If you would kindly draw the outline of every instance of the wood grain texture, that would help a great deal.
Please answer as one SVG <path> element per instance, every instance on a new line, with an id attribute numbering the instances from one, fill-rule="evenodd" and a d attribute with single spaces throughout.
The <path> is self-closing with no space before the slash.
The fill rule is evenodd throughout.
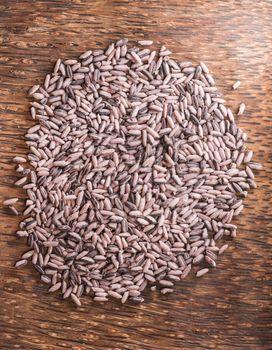
<path id="1" fill-rule="evenodd" d="M 247 106 L 246 115 L 238 118 L 238 123 L 249 135 L 248 143 L 255 153 L 255 159 L 263 164 L 264 168 L 257 176 L 258 189 L 251 192 L 245 202 L 245 208 L 241 217 L 236 220 L 239 228 L 237 239 L 231 243 L 231 247 L 219 260 L 218 267 L 200 280 L 191 275 L 176 287 L 176 291 L 172 295 L 162 296 L 154 292 L 146 294 L 146 302 L 142 305 L 122 305 L 113 301 L 106 304 L 96 304 L 87 298 L 83 299 L 83 307 L 77 309 L 70 302 L 62 301 L 59 295 L 48 294 L 44 285 L 39 281 L 37 273 L 30 268 L 15 270 L 13 266 L 15 260 L 25 248 L 24 242 L 16 239 L 13 234 L 19 223 L 20 217 L 10 217 L 4 209 L 0 208 L 0 349 L 61 350 L 138 349 L 142 350 L 231 349 L 272 349 L 271 268 L 271 238 L 272 136 L 272 24 L 272 1 L 183 1 L 179 0 L 145 1 L 88 1 L 78 0 L 26 1 L 0 0 L 0 191 L 1 201 L 11 195 L 22 198 L 19 208 L 23 208 L 24 192 L 12 186 L 16 176 L 11 160 L 14 155 L 24 155 L 27 151 L 23 137 L 26 130 L 32 123 L 29 117 L 26 93 L 29 87 L 41 81 L 58 57 L 67 58 L 76 57 L 86 49 L 104 47 L 112 40 L 125 36 L 132 40 L 144 38 L 152 39 L 158 44 L 166 44 L 173 52 L 174 57 L 181 60 L 206 61 L 229 105 L 235 110 L 242 100 Z M 241 82 L 240 90 L 232 91 L 231 86 L 238 78 Z"/>

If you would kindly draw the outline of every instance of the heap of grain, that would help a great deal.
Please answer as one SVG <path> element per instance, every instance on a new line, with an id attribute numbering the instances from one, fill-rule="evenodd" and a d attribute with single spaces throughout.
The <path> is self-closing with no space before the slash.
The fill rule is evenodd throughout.
<path id="1" fill-rule="evenodd" d="M 57 60 L 52 74 L 47 75 L 43 85 L 33 87 L 29 93 L 36 101 L 31 103 L 31 116 L 38 123 L 27 132 L 26 138 L 30 151 L 27 158 L 28 166 L 19 164 L 17 170 L 24 176 L 16 182 L 25 189 L 28 197 L 18 236 L 25 237 L 30 248 L 15 265 L 23 266 L 30 260 L 41 275 L 41 280 L 49 285 L 49 292 L 60 290 L 64 298 L 70 297 L 79 306 L 82 294 L 92 294 L 95 301 L 106 301 L 110 297 L 142 303 L 142 291 L 149 285 L 153 290 L 156 286 L 164 293 L 172 292 L 174 283 L 186 277 L 193 265 L 199 265 L 197 276 L 201 276 L 216 266 L 217 255 L 226 249 L 228 245 L 218 243 L 222 237 L 236 237 L 236 226 L 230 222 L 243 210 L 243 200 L 250 188 L 255 187 L 253 169 L 260 169 L 259 164 L 252 162 L 252 152 L 245 148 L 246 135 L 236 125 L 231 110 L 224 105 L 225 101 L 219 94 L 206 65 L 193 66 L 191 62 L 179 62 L 169 57 L 170 51 L 163 47 L 157 52 L 145 47 L 129 47 L 125 38 L 111 45 L 105 50 L 87 51 L 77 59 Z M 21 163 L 26 160 L 17 156 L 15 161 Z M 16 198 L 5 204 L 13 207 Z M 141 45 L 150 45 L 150 41 L 142 41 Z"/>

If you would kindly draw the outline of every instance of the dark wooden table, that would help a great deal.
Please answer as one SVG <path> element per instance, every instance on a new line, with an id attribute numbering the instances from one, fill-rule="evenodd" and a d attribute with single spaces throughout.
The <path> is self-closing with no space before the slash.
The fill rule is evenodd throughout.
<path id="1" fill-rule="evenodd" d="M 88 1 L 78 0 L 26 1 L 0 0 L 0 11 L 0 190 L 1 200 L 10 196 L 20 196 L 22 209 L 24 192 L 14 187 L 13 181 L 17 178 L 11 160 L 13 156 L 26 154 L 23 135 L 31 123 L 28 114 L 28 102 L 26 94 L 29 87 L 43 78 L 58 57 L 74 58 L 87 49 L 103 47 L 113 40 L 125 36 L 132 40 L 143 38 L 153 39 L 157 44 L 167 44 L 176 58 L 195 61 L 204 60 L 209 66 L 229 105 L 235 110 L 241 101 L 245 102 L 247 109 L 245 116 L 239 118 L 238 123 L 249 135 L 248 143 L 255 152 L 255 159 L 263 164 L 264 168 L 257 177 L 258 189 L 250 193 L 246 200 L 243 214 L 238 220 L 238 236 L 229 249 L 219 260 L 218 267 L 200 280 L 191 275 L 178 285 L 173 295 L 161 296 L 155 292 L 146 294 L 146 302 L 140 306 L 120 304 L 112 301 L 105 304 L 96 304 L 85 297 L 82 307 L 78 308 L 56 295 L 49 295 L 34 271 L 30 268 L 15 270 L 13 266 L 15 260 L 25 248 L 24 243 L 13 236 L 21 217 L 11 217 L 1 207 L 0 239 L 0 349 L 53 350 L 67 349 L 72 350 L 125 349 L 138 350 L 181 349 L 272 349 L 271 268 L 271 192 L 272 170 L 271 164 L 272 130 L 272 1 L 184 1 L 180 0 L 144 1 Z M 241 88 L 235 92 L 230 87 L 237 79 L 241 80 Z"/>

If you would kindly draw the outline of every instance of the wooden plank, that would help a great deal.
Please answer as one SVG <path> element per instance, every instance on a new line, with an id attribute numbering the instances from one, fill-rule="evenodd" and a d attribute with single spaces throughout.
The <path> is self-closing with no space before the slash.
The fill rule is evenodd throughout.
<path id="1" fill-rule="evenodd" d="M 166 1 L 97 1 L 65 1 L 60 0 L 50 1 L 2 0 L 0 4 L 0 155 L 0 190 L 1 200 L 11 196 L 25 197 L 24 192 L 12 186 L 16 176 L 11 160 L 14 155 L 26 153 L 23 137 L 26 130 L 32 123 L 28 114 L 27 90 L 32 85 L 41 81 L 58 57 L 73 58 L 90 48 L 104 47 L 112 40 L 125 36 L 132 40 L 151 39 L 158 44 L 166 44 L 173 52 L 173 56 L 181 60 L 187 59 L 196 62 L 203 59 L 208 65 L 230 106 L 235 110 L 242 101 L 247 105 L 246 115 L 238 118 L 238 125 L 248 132 L 250 147 L 255 151 L 255 159 L 263 164 L 264 168 L 257 177 L 258 189 L 251 192 L 245 202 L 246 207 L 238 221 L 238 236 L 224 256 L 220 257 L 217 269 L 200 279 L 190 276 L 177 286 L 175 294 L 165 296 L 147 292 L 144 305 L 121 305 L 117 302 L 96 304 L 85 297 L 82 308 L 76 309 L 70 302 L 62 301 L 59 295 L 47 294 L 46 289 L 38 280 L 38 275 L 29 268 L 15 271 L 12 264 L 25 248 L 24 243 L 13 236 L 20 218 L 10 216 L 1 207 L 0 238 L 1 257 L 0 262 L 0 349 L 54 350 L 141 349 L 271 349 L 272 340 L 271 327 L 271 273 L 269 264 L 271 260 L 271 186 L 272 170 L 271 163 L 272 91 L 271 76 L 272 28 L 271 24 L 272 8 L 270 1 L 219 1 L 215 2 L 170 0 Z M 242 85 L 237 91 L 231 91 L 231 86 L 238 78 Z"/>

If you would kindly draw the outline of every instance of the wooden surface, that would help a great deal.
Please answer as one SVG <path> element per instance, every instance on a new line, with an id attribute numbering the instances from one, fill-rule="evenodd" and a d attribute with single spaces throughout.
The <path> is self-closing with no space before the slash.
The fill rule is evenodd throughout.
<path id="1" fill-rule="evenodd" d="M 26 93 L 30 86 L 41 81 L 58 57 L 67 58 L 76 57 L 87 49 L 104 47 L 112 40 L 125 36 L 132 40 L 143 38 L 151 39 L 160 44 L 167 44 L 177 59 L 202 60 L 207 63 L 230 106 L 235 110 L 240 102 L 245 102 L 247 109 L 245 116 L 239 118 L 238 123 L 249 135 L 248 143 L 255 152 L 255 160 L 261 162 L 265 168 L 257 176 L 258 189 L 251 192 L 245 202 L 245 208 L 241 217 L 236 221 L 239 227 L 237 239 L 231 243 L 231 247 L 219 260 L 217 268 L 200 280 L 191 275 L 176 287 L 176 292 L 163 297 L 155 292 L 146 292 L 146 302 L 141 305 L 122 305 L 113 301 L 103 304 L 96 304 L 86 297 L 83 301 L 83 307 L 77 309 L 71 302 L 62 301 L 59 295 L 48 294 L 44 285 L 39 281 L 38 274 L 29 267 L 18 271 L 13 268 L 14 261 L 25 249 L 24 242 L 16 239 L 14 234 L 20 218 L 10 216 L 1 207 L 0 239 L 0 349 L 55 350 L 138 349 L 142 350 L 183 349 L 272 349 L 271 268 L 271 202 L 272 170 L 271 164 L 272 130 L 272 1 L 184 1 L 180 0 L 160 1 L 87 1 L 79 0 L 25 1 L 0 0 L 0 9 L 0 197 L 1 201 L 10 195 L 25 198 L 24 192 L 12 186 L 16 176 L 11 160 L 14 155 L 26 153 L 23 136 L 26 130 L 32 123 L 28 115 L 28 104 Z M 237 79 L 241 80 L 241 88 L 233 92 L 230 87 Z"/>

